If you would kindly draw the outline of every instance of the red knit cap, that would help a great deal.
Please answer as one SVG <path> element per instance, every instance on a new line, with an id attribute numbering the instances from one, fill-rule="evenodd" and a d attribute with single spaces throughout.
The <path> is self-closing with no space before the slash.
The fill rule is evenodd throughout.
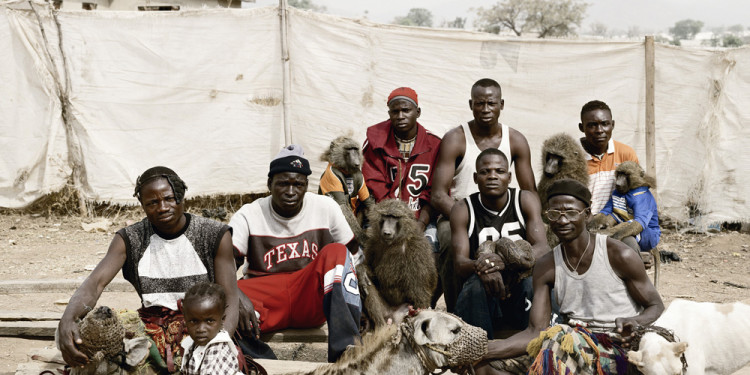
<path id="1" fill-rule="evenodd" d="M 398 99 L 403 99 L 407 100 L 411 102 L 416 106 L 418 106 L 418 100 L 417 93 L 412 89 L 408 87 L 401 87 L 392 91 L 388 98 L 387 104 L 390 104 L 393 100 Z"/>

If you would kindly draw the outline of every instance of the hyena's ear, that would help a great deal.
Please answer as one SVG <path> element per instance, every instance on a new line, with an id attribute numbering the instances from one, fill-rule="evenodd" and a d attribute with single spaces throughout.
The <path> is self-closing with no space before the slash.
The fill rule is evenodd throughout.
<path id="1" fill-rule="evenodd" d="M 677 343 L 673 343 L 672 345 L 672 349 L 675 355 L 678 356 L 682 355 L 686 350 L 688 346 L 688 342 L 681 342 Z"/>

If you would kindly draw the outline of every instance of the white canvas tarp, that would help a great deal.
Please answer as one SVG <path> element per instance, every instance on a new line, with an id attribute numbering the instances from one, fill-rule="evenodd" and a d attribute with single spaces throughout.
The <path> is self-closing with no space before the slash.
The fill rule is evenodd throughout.
<path id="1" fill-rule="evenodd" d="M 467 104 L 472 82 L 487 76 L 502 83 L 505 106 L 500 119 L 520 131 L 528 138 L 537 179 L 540 171 L 540 146 L 545 138 L 560 131 L 578 137 L 579 108 L 588 100 L 599 99 L 611 105 L 616 123 L 614 138 L 633 147 L 645 167 L 645 70 L 644 43 L 505 39 L 490 34 L 384 25 L 289 9 L 288 30 L 290 85 L 288 105 L 292 139 L 284 139 L 282 36 L 278 9 L 181 11 L 172 13 L 104 12 L 60 12 L 57 16 L 62 44 L 54 31 L 43 41 L 35 12 L 4 9 L 0 14 L 0 44 L 12 53 L 0 56 L 0 77 L 11 85 L 0 85 L 0 124 L 4 157 L 0 172 L 0 206 L 18 207 L 60 186 L 77 169 L 81 174 L 75 181 L 89 200 L 133 203 L 132 188 L 136 175 L 152 165 L 170 165 L 188 182 L 190 195 L 265 192 L 268 162 L 285 142 L 301 143 L 313 165 L 310 190 L 314 190 L 325 164 L 317 159 L 329 142 L 338 135 L 349 134 L 363 142 L 366 127 L 387 119 L 386 95 L 395 87 L 410 86 L 418 92 L 422 114 L 419 121 L 438 136 L 472 117 Z M 740 125 L 750 120 L 750 49 L 722 51 L 689 50 L 656 45 L 656 165 L 661 211 L 687 221 L 689 204 L 699 209 L 705 222 L 746 220 L 750 203 L 746 202 L 748 158 L 742 144 L 750 132 Z M 60 100 L 44 69 L 59 71 L 67 81 L 70 117 L 63 123 Z M 45 29 L 57 29 L 48 12 L 38 11 Z M 21 185 L 15 182 L 23 169 L 36 177 Z M 18 97 L 35 98 L 18 106 Z"/>
<path id="2" fill-rule="evenodd" d="M 61 108 L 54 82 L 54 69 L 45 55 L 39 27 L 28 29 L 24 18 L 12 10 L 0 8 L 0 93 L 0 148 L 2 155 L 0 166 L 0 206 L 16 207 L 28 204 L 45 193 L 59 189 L 64 186 L 70 173 L 65 133 L 61 116 Z"/>

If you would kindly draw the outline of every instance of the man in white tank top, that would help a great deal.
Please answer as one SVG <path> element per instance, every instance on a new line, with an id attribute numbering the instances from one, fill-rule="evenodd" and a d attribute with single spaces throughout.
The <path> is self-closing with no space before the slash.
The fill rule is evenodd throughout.
<path id="1" fill-rule="evenodd" d="M 519 189 L 536 192 L 536 186 L 532 168 L 530 152 L 527 140 L 520 132 L 499 122 L 500 113 L 504 107 L 500 85 L 492 79 L 484 78 L 476 82 L 472 87 L 469 105 L 473 113 L 473 120 L 452 129 L 446 133 L 442 141 L 433 175 L 431 204 L 443 216 L 438 225 L 438 242 L 441 244 L 439 266 L 447 310 L 453 313 L 457 294 L 456 281 L 452 278 L 451 249 L 451 232 L 448 220 L 454 203 L 478 191 L 473 179 L 476 159 L 480 152 L 488 148 L 499 148 L 508 158 L 510 168 L 515 166 L 515 174 Z"/>
<path id="2" fill-rule="evenodd" d="M 483 365 L 487 373 L 506 373 L 508 363 L 529 363 L 531 359 L 521 359 L 526 353 L 527 344 L 549 326 L 551 315 L 551 289 L 555 288 L 554 292 L 562 314 L 573 323 L 582 324 L 593 330 L 615 331 L 623 337 L 623 347 L 627 348 L 631 335 L 638 327 L 651 324 L 660 316 L 664 309 L 662 300 L 646 273 L 643 263 L 638 254 L 622 242 L 588 232 L 586 224 L 591 215 L 590 210 L 591 194 L 586 186 L 574 180 L 559 180 L 552 184 L 548 191 L 549 209 L 544 213 L 549 220 L 552 230 L 561 242 L 554 250 L 537 260 L 533 275 L 533 287 L 534 293 L 528 329 L 503 340 L 494 340 L 489 343 L 489 350 Z"/>

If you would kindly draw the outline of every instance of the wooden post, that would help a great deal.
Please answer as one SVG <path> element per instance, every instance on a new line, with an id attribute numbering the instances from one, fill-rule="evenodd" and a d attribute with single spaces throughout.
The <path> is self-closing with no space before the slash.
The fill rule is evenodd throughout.
<path id="1" fill-rule="evenodd" d="M 291 93 L 290 74 L 290 69 L 289 65 L 290 61 L 289 55 L 288 36 L 287 31 L 288 27 L 287 6 L 287 0 L 279 0 L 280 23 L 281 35 L 281 51 L 282 65 L 283 87 L 283 98 L 282 102 L 283 108 L 283 113 L 284 137 L 285 145 L 289 145 L 292 143 L 292 139 L 290 117 L 290 97 Z"/>
<path id="2" fill-rule="evenodd" d="M 652 176 L 656 179 L 655 151 L 655 49 L 653 36 L 645 36 L 645 66 L 646 88 L 646 107 L 645 111 L 646 131 L 646 173 Z M 651 192 L 657 197 L 655 189 Z"/>

